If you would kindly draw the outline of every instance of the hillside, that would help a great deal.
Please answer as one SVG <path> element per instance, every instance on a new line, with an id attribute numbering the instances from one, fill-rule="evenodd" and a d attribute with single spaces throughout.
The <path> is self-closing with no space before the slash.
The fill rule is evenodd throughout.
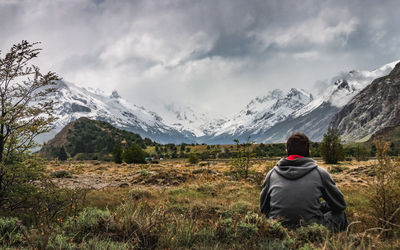
<path id="1" fill-rule="evenodd" d="M 73 157 L 93 158 L 102 156 L 111 153 L 114 146 L 115 145 L 125 140 L 127 144 L 135 143 L 139 145 L 143 148 L 150 145 L 154 145 L 154 142 L 147 138 L 143 139 L 140 135 L 116 128 L 106 122 L 93 120 L 83 117 L 75 121 L 69 123 L 52 139 L 48 143 L 44 145 L 40 152 L 41 155 L 48 158 L 56 157 L 62 147 L 64 148 L 68 156 Z"/>

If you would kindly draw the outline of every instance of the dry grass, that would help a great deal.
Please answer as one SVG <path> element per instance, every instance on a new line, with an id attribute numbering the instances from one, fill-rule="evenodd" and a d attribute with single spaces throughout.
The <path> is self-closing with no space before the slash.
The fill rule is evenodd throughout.
<path id="1" fill-rule="evenodd" d="M 224 161 L 203 162 L 193 165 L 181 160 L 172 161 L 163 161 L 159 164 L 118 164 L 93 161 L 60 163 L 50 162 L 47 168 L 49 172 L 62 169 L 72 172 L 72 178 L 63 178 L 55 180 L 61 185 L 72 188 L 87 187 L 92 189 L 87 196 L 87 206 L 119 212 L 121 208 L 144 206 L 147 214 L 162 212 L 164 217 L 157 217 L 158 228 L 149 222 L 149 218 L 138 215 L 138 219 L 146 221 L 155 227 L 148 232 L 154 230 L 159 233 L 155 247 L 160 248 L 261 248 L 297 248 L 301 246 L 314 248 L 337 249 L 399 247 L 399 238 L 384 240 L 379 238 L 380 229 L 372 229 L 376 226 L 369 207 L 368 198 L 368 184 L 373 182 L 373 173 L 372 168 L 377 162 L 372 160 L 363 162 L 350 161 L 335 165 L 317 164 L 329 170 L 337 184 L 344 194 L 348 205 L 347 212 L 351 225 L 348 232 L 335 235 L 326 235 L 318 228 L 305 229 L 307 234 L 317 234 L 318 240 L 308 241 L 300 240 L 297 232 L 281 232 L 279 227 L 264 221 L 259 213 L 259 194 L 265 174 L 275 165 L 276 161 L 255 160 L 248 180 L 236 180 L 230 174 L 230 162 Z M 249 238 L 260 242 L 256 243 L 242 242 L 241 237 Z"/>

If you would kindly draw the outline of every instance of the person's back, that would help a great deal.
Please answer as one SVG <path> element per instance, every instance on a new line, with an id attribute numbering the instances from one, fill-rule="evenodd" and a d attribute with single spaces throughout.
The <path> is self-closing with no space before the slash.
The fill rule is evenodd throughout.
<path id="1" fill-rule="evenodd" d="M 337 187 L 327 171 L 322 168 L 318 167 L 315 161 L 309 157 L 309 139 L 303 134 L 297 133 L 289 137 L 287 144 L 288 158 L 281 159 L 278 163 L 267 175 L 260 197 L 260 203 L 261 211 L 269 217 L 282 220 L 283 225 L 294 227 L 301 225 L 303 223 L 314 223 L 323 224 L 329 227 L 333 230 L 342 230 L 347 226 L 347 222 L 344 212 L 346 205 L 342 194 Z M 326 202 L 319 202 L 322 197 Z"/>

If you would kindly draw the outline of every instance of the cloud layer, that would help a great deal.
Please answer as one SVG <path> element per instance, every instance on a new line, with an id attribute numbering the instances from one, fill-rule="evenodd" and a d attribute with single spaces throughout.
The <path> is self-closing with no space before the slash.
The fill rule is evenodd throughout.
<path id="1" fill-rule="evenodd" d="M 342 0 L 326 1 L 311 0 L 305 1 L 214 0 L 194 1 L 179 0 L 95 1 L 72 0 L 66 1 L 40 0 L 10 1 L 0 1 L 0 29 L 2 33 L 0 48 L 4 51 L 19 40 L 40 41 L 44 50 L 36 63 L 45 70 L 57 71 L 65 80 L 82 85 L 103 89 L 107 91 L 118 90 L 123 97 L 137 104 L 157 110 L 159 106 L 173 102 L 199 106 L 204 109 L 229 115 L 240 109 L 252 98 L 275 88 L 287 89 L 297 87 L 311 90 L 342 70 L 350 70 L 355 68 L 372 69 L 400 58 L 400 31 L 397 26 L 400 21 L 398 1 L 375 1 L 371 0 L 347 1 Z"/>

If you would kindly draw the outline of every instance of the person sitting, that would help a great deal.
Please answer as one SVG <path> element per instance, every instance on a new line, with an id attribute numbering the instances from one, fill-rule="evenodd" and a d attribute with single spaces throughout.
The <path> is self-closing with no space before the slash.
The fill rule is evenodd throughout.
<path id="1" fill-rule="evenodd" d="M 261 212 L 270 218 L 280 220 L 283 226 L 293 228 L 314 223 L 320 224 L 335 232 L 345 230 L 348 224 L 345 212 L 346 205 L 344 197 L 327 171 L 319 166 L 310 156 L 310 142 L 307 136 L 303 133 L 298 132 L 291 135 L 288 139 L 286 144 L 287 158 L 283 158 L 278 162 L 276 166 L 267 173 L 260 196 L 260 204 Z"/>

